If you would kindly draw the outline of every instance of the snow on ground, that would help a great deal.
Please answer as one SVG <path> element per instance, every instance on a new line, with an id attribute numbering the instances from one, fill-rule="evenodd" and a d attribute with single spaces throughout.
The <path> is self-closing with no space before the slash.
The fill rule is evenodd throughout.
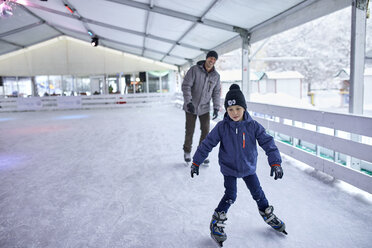
<path id="1" fill-rule="evenodd" d="M 217 147 L 210 154 L 211 164 L 209 168 L 201 168 L 200 175 L 192 180 L 188 168 L 183 165 L 184 112 L 170 105 L 148 107 L 76 111 L 0 113 L 0 247 L 91 247 L 103 248 L 124 247 L 215 247 L 209 235 L 209 224 L 212 213 L 223 194 L 223 179 L 217 163 Z M 284 156 L 284 178 L 276 181 L 269 176 L 270 171 L 264 153 L 260 150 L 257 172 L 264 190 L 277 215 L 287 223 L 288 237 L 277 233 L 264 223 L 242 180 L 238 184 L 238 199 L 228 212 L 226 247 L 275 247 L 298 248 L 329 247 L 348 248 L 353 247 L 364 248 L 371 247 L 372 239 L 372 202 L 355 194 L 351 194 L 337 186 L 337 180 L 325 180 L 309 169 L 305 171 L 296 165 L 296 161 Z M 200 134 L 197 126 L 194 142 L 195 148 Z"/>
<path id="2" fill-rule="evenodd" d="M 289 95 L 282 93 L 269 93 L 265 94 L 253 93 L 251 96 L 250 101 L 254 102 L 258 102 L 260 103 L 276 105 L 290 107 L 307 109 L 311 109 L 316 110 L 317 108 L 312 105 L 309 101 L 307 97 L 302 98 L 302 99 Z"/>

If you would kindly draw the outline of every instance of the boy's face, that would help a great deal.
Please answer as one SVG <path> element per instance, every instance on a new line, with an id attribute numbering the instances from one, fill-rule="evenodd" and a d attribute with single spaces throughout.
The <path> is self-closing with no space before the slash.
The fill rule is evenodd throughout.
<path id="1" fill-rule="evenodd" d="M 234 121 L 239 121 L 243 120 L 244 110 L 244 108 L 238 105 L 232 105 L 234 106 L 230 106 L 227 108 L 227 112 L 230 118 Z"/>

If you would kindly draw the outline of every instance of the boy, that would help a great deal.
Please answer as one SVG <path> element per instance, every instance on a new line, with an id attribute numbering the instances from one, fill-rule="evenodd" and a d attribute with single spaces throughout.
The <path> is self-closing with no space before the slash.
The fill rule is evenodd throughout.
<path id="1" fill-rule="evenodd" d="M 211 237 L 222 246 L 227 237 L 224 231 L 225 221 L 227 220 L 226 215 L 229 208 L 234 202 L 237 196 L 237 178 L 243 178 L 254 200 L 256 201 L 259 211 L 265 222 L 278 231 L 287 234 L 285 231 L 285 224 L 273 214 L 273 207 L 269 205 L 256 174 L 257 152 L 256 139 L 268 157 L 268 162 L 271 167 L 271 171 L 270 176 L 275 175 L 275 180 L 283 177 L 283 171 L 281 165 L 282 160 L 278 149 L 276 146 L 272 136 L 268 135 L 262 125 L 252 119 L 246 109 L 247 108 L 244 96 L 237 84 L 232 84 L 226 95 L 224 104 L 226 111 L 224 119 L 217 124 L 198 148 L 194 155 L 191 170 L 191 178 L 194 174 L 199 175 L 199 166 L 204 160 L 215 146 L 220 142 L 219 157 L 220 170 L 224 177 L 225 193 L 215 211 L 210 224 Z"/>

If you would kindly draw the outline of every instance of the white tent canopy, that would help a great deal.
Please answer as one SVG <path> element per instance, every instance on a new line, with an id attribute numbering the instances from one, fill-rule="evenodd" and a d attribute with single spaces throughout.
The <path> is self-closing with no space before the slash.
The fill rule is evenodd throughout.
<path id="1" fill-rule="evenodd" d="M 185 65 L 192 61 L 205 57 L 205 51 L 212 49 L 224 53 L 241 47 L 242 41 L 241 35 L 249 38 L 252 43 L 351 5 L 352 0 L 284 0 L 280 1 L 272 0 L 265 1 L 243 0 L 232 1 L 226 0 L 191 0 L 187 1 L 177 0 L 67 0 L 50 0 L 46 1 L 32 0 L 5 0 L 13 9 L 13 16 L 0 19 L 0 56 L 59 36 L 66 35 L 87 42 L 94 36 L 98 37 L 101 46 L 179 66 Z M 6 75 L 6 71 L 0 68 L 0 74 Z M 72 13 L 64 6 L 66 5 L 71 9 Z"/>
<path id="2" fill-rule="evenodd" d="M 103 47 L 93 47 L 88 43 L 64 36 L 61 36 L 50 40 L 6 55 L 0 56 L 0 69 L 8 76 L 23 76 L 42 75 L 46 74 L 51 75 L 77 75 L 114 74 L 119 72 L 126 73 L 130 73 L 134 71 L 165 70 L 177 70 L 175 66 L 145 58 L 121 52 L 111 49 Z"/>

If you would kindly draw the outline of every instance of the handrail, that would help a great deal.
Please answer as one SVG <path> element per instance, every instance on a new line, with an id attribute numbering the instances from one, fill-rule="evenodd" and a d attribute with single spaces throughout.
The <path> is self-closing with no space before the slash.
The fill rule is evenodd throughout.
<path id="1" fill-rule="evenodd" d="M 290 136 L 291 140 L 297 139 L 309 142 L 319 146 L 327 148 L 339 153 L 345 154 L 357 159 L 372 163 L 372 146 L 355 141 L 338 137 L 334 135 L 325 134 L 318 132 L 283 123 L 283 119 L 294 121 L 313 124 L 313 125 L 331 128 L 335 131 L 339 130 L 349 132 L 353 135 L 357 134 L 367 136 L 372 140 L 372 118 L 363 116 L 347 114 L 343 114 L 312 110 L 272 105 L 253 102 L 247 102 L 247 108 L 252 114 L 254 119 L 260 122 L 267 130 L 276 132 Z M 310 153 L 298 148 L 294 142 L 290 144 L 283 142 L 276 142 L 280 151 L 317 169 L 327 174 L 353 185 L 372 194 L 372 177 L 359 171 L 330 160 L 321 157 L 316 154 Z"/>
<path id="2" fill-rule="evenodd" d="M 118 108 L 130 106 L 137 106 L 145 104 L 166 103 L 171 103 L 170 99 L 174 96 L 170 93 L 140 93 L 136 94 L 124 95 L 118 94 L 96 95 L 87 96 L 83 95 L 79 96 L 57 96 L 35 97 L 30 97 L 24 98 L 20 97 L 10 98 L 0 98 L 0 112 L 34 111 L 69 109 L 82 109 L 105 108 Z"/>

